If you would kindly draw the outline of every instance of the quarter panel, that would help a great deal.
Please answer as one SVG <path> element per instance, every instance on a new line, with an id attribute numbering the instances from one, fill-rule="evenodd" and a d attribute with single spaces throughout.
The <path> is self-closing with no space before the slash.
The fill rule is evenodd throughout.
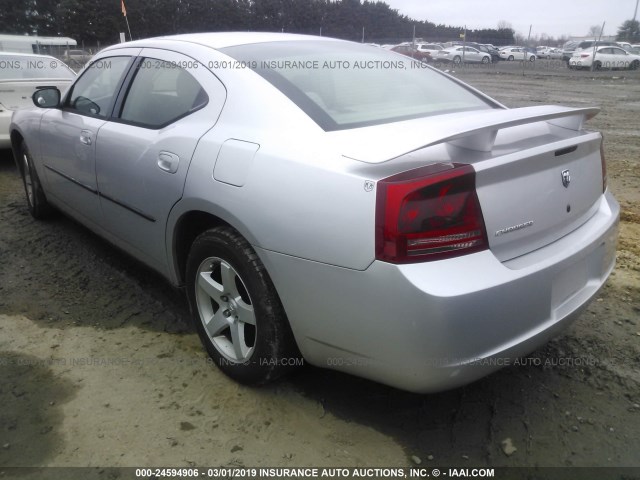
<path id="1" fill-rule="evenodd" d="M 342 157 L 320 128 L 294 104 L 273 86 L 251 71 L 228 70 L 219 73 L 227 89 L 227 99 L 217 125 L 202 138 L 194 154 L 186 182 L 184 199 L 173 210 L 167 232 L 167 244 L 173 252 L 173 229 L 181 215 L 188 211 L 186 204 L 200 204 L 209 209 L 215 205 L 215 211 L 205 210 L 220 217 L 237 229 L 254 245 L 278 252 L 351 268 L 365 269 L 374 259 L 375 190 L 365 191 L 364 184 L 369 178 L 353 172 L 356 162 Z M 242 186 L 236 186 L 214 180 L 214 172 L 221 145 L 230 140 L 252 143 L 260 146 L 252 161 L 237 169 L 236 173 L 244 177 Z M 230 165 L 235 161 L 231 155 L 224 160 Z M 236 159 L 242 163 L 242 154 Z"/>

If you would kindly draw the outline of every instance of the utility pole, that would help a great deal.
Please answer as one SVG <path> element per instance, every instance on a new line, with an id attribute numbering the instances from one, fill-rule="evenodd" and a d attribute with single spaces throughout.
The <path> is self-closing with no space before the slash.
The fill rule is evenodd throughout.
<path id="1" fill-rule="evenodd" d="M 589 70 L 594 71 L 595 68 L 596 70 L 596 59 L 597 47 L 600 43 L 603 33 L 606 22 L 603 22 L 602 29 L 601 27 L 600 35 L 597 42 L 594 42 L 592 57 L 592 62 L 591 69 Z"/>
<path id="2" fill-rule="evenodd" d="M 465 24 L 464 28 L 463 41 L 462 64 L 461 66 L 463 66 L 464 68 L 465 62 L 466 44 L 466 38 L 467 28 Z"/>
<path id="3" fill-rule="evenodd" d="M 640 2 L 640 0 L 636 0 L 636 4 L 634 14 L 633 20 L 636 21 L 638 9 L 638 6 Z"/>
<path id="4" fill-rule="evenodd" d="M 527 48 L 529 48 L 531 35 L 532 27 L 532 23 L 530 26 L 527 40 L 526 45 L 524 48 L 522 63 L 523 70 L 522 71 L 522 75 L 525 76 L 525 62 L 528 61 L 528 57 L 529 51 L 528 53 Z"/>

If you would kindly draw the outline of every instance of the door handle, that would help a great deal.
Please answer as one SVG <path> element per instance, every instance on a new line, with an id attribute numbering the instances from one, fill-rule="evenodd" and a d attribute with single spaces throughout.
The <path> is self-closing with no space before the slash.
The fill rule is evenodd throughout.
<path id="1" fill-rule="evenodd" d="M 174 173 L 178 170 L 179 162 L 180 160 L 178 156 L 170 152 L 165 151 L 161 151 L 158 155 L 157 165 L 160 169 L 169 173 Z"/>
<path id="2" fill-rule="evenodd" d="M 85 145 L 91 145 L 92 143 L 92 132 L 87 130 L 82 130 L 80 134 L 80 142 L 84 144 Z"/>

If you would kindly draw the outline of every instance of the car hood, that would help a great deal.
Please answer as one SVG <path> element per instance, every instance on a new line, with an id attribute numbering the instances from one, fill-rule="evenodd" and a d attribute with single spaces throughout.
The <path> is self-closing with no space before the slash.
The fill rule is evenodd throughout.
<path id="1" fill-rule="evenodd" d="M 423 148 L 442 143 L 449 143 L 460 147 L 483 152 L 491 151 L 498 131 L 505 128 L 542 121 L 549 121 L 555 125 L 574 130 L 581 130 L 584 121 L 590 119 L 599 112 L 599 108 L 573 108 L 558 106 L 537 106 L 511 109 L 492 109 L 452 113 L 393 123 L 353 129 L 335 131 L 328 134 L 330 140 L 344 157 L 368 163 L 382 163 Z"/>

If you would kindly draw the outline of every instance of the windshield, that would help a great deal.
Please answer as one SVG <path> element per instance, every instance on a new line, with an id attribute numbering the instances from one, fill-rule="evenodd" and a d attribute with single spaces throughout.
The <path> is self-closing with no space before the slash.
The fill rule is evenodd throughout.
<path id="1" fill-rule="evenodd" d="M 52 57 L 36 56 L 2 55 L 0 58 L 0 80 L 18 80 L 41 79 L 72 79 L 76 75 L 64 63 Z"/>
<path id="2" fill-rule="evenodd" d="M 496 106 L 462 85 L 420 62 L 376 47 L 346 42 L 320 41 L 293 41 L 244 45 L 224 48 L 220 50 L 238 61 L 245 62 L 282 92 L 325 130 L 338 130 L 398 121 L 438 114 L 491 108 Z"/>

